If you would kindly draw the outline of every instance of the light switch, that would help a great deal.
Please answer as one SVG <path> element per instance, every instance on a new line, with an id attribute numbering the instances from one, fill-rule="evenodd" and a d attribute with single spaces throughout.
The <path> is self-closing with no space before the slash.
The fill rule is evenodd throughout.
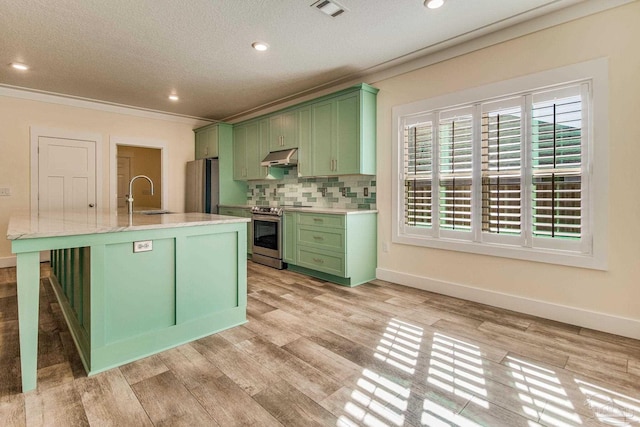
<path id="1" fill-rule="evenodd" d="M 10 188 L 6 187 L 2 187 L 1 189 L 0 187 L 0 196 L 10 196 L 11 194 L 11 192 Z"/>

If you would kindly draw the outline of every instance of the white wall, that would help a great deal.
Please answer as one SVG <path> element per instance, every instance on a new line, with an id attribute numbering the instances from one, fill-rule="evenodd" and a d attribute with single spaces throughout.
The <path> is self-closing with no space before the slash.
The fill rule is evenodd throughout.
<path id="1" fill-rule="evenodd" d="M 541 31 L 398 76 L 375 82 L 380 91 L 378 95 L 378 172 L 379 246 L 378 257 L 379 277 L 419 287 L 556 318 L 560 320 L 640 338 L 640 193 L 638 189 L 640 149 L 640 53 L 637 43 L 640 38 L 640 2 L 634 3 Z M 609 60 L 610 95 L 609 264 L 609 271 L 598 271 L 404 245 L 391 243 L 391 199 L 392 107 L 477 86 L 603 57 Z M 382 252 L 382 243 L 388 245 L 388 252 Z"/>
<path id="2" fill-rule="evenodd" d="M 56 102 L 49 102 L 5 96 L 0 91 L 0 187 L 10 187 L 12 196 L 0 198 L 0 268 L 15 262 L 10 250 L 10 242 L 5 239 L 9 218 L 12 212 L 30 210 L 30 126 L 36 126 L 101 134 L 103 143 L 103 191 L 101 207 L 107 208 L 109 204 L 109 194 L 117 189 L 109 189 L 109 140 L 111 136 L 161 140 L 167 141 L 169 149 L 169 198 L 168 209 L 180 212 L 184 210 L 185 163 L 194 158 L 194 136 L 192 129 L 202 124 L 201 121 L 151 113 L 141 113 L 133 110 L 128 115 L 126 109 L 103 107 L 97 104 L 93 106 L 83 102 L 88 107 L 80 107 L 65 105 L 46 95 L 41 99 L 51 99 Z M 122 112 L 104 111 L 117 110 Z"/>

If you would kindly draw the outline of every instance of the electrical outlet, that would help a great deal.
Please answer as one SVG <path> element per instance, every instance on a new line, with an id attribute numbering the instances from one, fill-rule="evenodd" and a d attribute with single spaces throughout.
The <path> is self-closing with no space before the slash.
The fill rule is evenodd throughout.
<path id="1" fill-rule="evenodd" d="M 341 189 L 341 193 L 343 197 L 346 197 L 347 193 L 347 189 L 346 187 L 342 187 Z"/>
<path id="2" fill-rule="evenodd" d="M 364 197 L 368 197 L 369 196 L 369 192 L 368 187 L 364 187 Z"/>
<path id="3" fill-rule="evenodd" d="M 326 187 L 323 187 L 320 189 L 322 197 L 326 197 L 326 193 L 327 191 Z"/>
<path id="4" fill-rule="evenodd" d="M 152 240 L 147 240 L 145 241 L 137 241 L 133 243 L 133 252 L 135 253 L 152 251 L 153 249 L 153 245 Z"/>
<path id="5" fill-rule="evenodd" d="M 251 191 L 251 196 L 254 196 L 255 195 L 253 187 L 250 191 Z"/>
<path id="6" fill-rule="evenodd" d="M 0 188 L 0 196 L 10 196 L 11 194 L 10 188 L 6 187 L 2 187 L 4 188 Z"/>
<path id="7" fill-rule="evenodd" d="M 385 242 L 383 242 L 382 245 L 382 251 L 385 253 L 389 252 L 388 251 L 388 244 Z"/>
<path id="8" fill-rule="evenodd" d="M 273 196 L 276 197 L 277 195 L 277 188 L 274 188 L 273 191 Z"/>

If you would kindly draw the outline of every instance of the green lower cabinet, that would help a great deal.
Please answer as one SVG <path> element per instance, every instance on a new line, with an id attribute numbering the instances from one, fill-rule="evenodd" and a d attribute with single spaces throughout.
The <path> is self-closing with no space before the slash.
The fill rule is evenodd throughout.
<path id="1" fill-rule="evenodd" d="M 238 208 L 221 206 L 219 209 L 219 214 L 222 215 L 251 218 L 252 214 L 249 208 Z M 247 253 L 252 255 L 253 233 L 253 226 L 250 221 L 247 225 Z"/>
<path id="2" fill-rule="evenodd" d="M 345 277 L 345 254 L 336 252 L 322 250 L 314 248 L 310 248 L 303 246 L 298 246 L 298 261 L 297 265 L 322 272 L 342 277 Z"/>
<path id="3" fill-rule="evenodd" d="M 289 222 L 285 219 L 285 242 L 284 247 L 285 257 L 290 257 L 288 269 L 347 286 L 355 286 L 375 279 L 377 238 L 376 233 L 377 214 L 373 212 L 350 214 L 318 214 L 298 212 Z M 295 231 L 291 225 L 292 219 L 296 219 Z M 295 255 L 291 255 L 291 250 L 295 251 Z"/>
<path id="4" fill-rule="evenodd" d="M 297 259 L 296 255 L 297 241 L 297 235 L 296 231 L 297 227 L 297 213 L 293 212 L 284 212 L 283 233 L 283 261 L 290 264 L 296 264 Z"/>

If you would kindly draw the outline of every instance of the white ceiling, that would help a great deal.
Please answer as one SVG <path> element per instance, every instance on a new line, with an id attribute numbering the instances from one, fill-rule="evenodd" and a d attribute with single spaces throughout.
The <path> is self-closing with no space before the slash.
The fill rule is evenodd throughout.
<path id="1" fill-rule="evenodd" d="M 466 39 L 479 36 L 578 4 L 597 0 L 450 0 L 439 10 L 424 8 L 422 0 L 337 0 L 348 11 L 334 19 L 311 7 L 312 0 L 0 0 L 0 85 L 56 93 L 190 116 L 221 120 L 308 91 L 359 79 L 366 81 L 366 76 Z M 267 41 L 271 48 L 266 52 L 257 52 L 250 47 L 255 40 Z M 18 72 L 7 65 L 12 62 L 24 62 L 32 68 L 26 72 Z M 181 98 L 174 104 L 166 98 L 174 90 Z"/>

